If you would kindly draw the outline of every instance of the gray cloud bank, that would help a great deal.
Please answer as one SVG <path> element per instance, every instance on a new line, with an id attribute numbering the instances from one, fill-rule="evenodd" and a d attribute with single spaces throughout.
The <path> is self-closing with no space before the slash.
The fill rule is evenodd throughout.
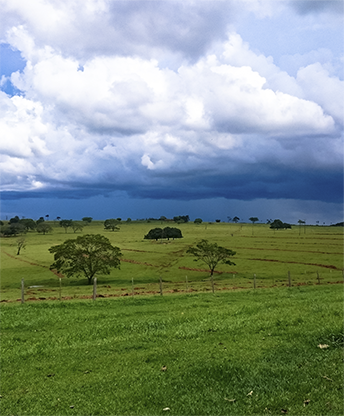
<path id="1" fill-rule="evenodd" d="M 232 26 L 241 7 L 247 7 L 259 14 L 266 10 L 259 9 L 259 2 L 183 2 L 75 0 L 68 2 L 34 0 L 28 4 L 18 1 L 4 2 L 2 39 L 20 52 L 26 62 L 25 69 L 2 78 L 2 83 L 10 81 L 22 94 L 11 96 L 0 91 L 0 128 L 5 139 L 0 143 L 3 198 L 30 197 L 62 197 L 83 198 L 120 190 L 134 197 L 183 200 L 220 197 L 244 200 L 259 198 L 286 198 L 341 203 L 343 187 L 343 82 L 334 72 L 330 62 L 323 59 L 300 67 L 294 77 L 282 70 L 268 57 L 251 50 Z M 301 13 L 318 13 L 337 7 L 337 2 L 308 2 L 285 2 Z M 329 57 L 328 51 L 317 51 L 316 56 Z"/>

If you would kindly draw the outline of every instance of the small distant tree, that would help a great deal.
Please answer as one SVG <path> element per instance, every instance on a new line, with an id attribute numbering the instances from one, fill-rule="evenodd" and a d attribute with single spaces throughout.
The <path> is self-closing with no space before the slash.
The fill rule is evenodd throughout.
<path id="1" fill-rule="evenodd" d="M 128 223 L 130 223 L 132 220 L 129 216 L 126 221 Z"/>
<path id="2" fill-rule="evenodd" d="M 77 222 L 74 222 L 73 220 L 72 224 L 72 228 L 74 233 L 77 233 L 75 232 L 80 231 L 80 233 L 83 229 L 83 225 Z"/>
<path id="3" fill-rule="evenodd" d="M 59 221 L 60 227 L 61 227 L 65 229 L 65 233 L 67 233 L 68 228 L 72 227 L 73 223 L 73 220 L 72 219 L 68 220 L 67 219 L 63 219 Z"/>
<path id="4" fill-rule="evenodd" d="M 201 218 L 196 218 L 194 221 L 195 224 L 201 224 L 203 222 Z"/>
<path id="5" fill-rule="evenodd" d="M 45 217 L 40 217 L 36 222 L 37 225 L 45 221 L 44 218 Z"/>
<path id="6" fill-rule="evenodd" d="M 249 219 L 252 223 L 253 224 L 258 221 L 259 221 L 259 218 L 257 217 L 250 217 Z"/>
<path id="7" fill-rule="evenodd" d="M 26 218 L 25 219 L 21 219 L 19 222 L 19 224 L 22 224 L 26 229 L 26 231 L 33 230 L 35 230 L 37 226 L 36 222 L 32 219 Z"/>
<path id="8" fill-rule="evenodd" d="M 26 241 L 24 237 L 22 237 L 17 239 L 17 255 L 19 255 L 21 250 L 24 249 L 25 249 L 26 245 Z"/>
<path id="9" fill-rule="evenodd" d="M 214 220 L 217 222 L 215 223 L 220 223 L 222 221 L 219 219 Z"/>
<path id="10" fill-rule="evenodd" d="M 104 228 L 107 230 L 116 231 L 120 229 L 119 225 L 120 223 L 121 222 L 117 219 L 106 219 L 104 222 Z"/>
<path id="11" fill-rule="evenodd" d="M 20 219 L 18 216 L 16 216 L 14 217 L 9 220 L 9 224 L 19 223 Z"/>
<path id="12" fill-rule="evenodd" d="M 112 246 L 108 238 L 98 234 L 87 234 L 74 239 L 70 239 L 59 245 L 49 248 L 49 252 L 54 254 L 54 262 L 49 269 L 55 269 L 69 277 L 74 276 L 78 277 L 82 276 L 86 277 L 88 284 L 92 284 L 93 278 L 98 274 L 110 274 L 111 268 L 116 268 L 120 269 L 120 262 L 121 252 L 118 247 Z"/>
<path id="13" fill-rule="evenodd" d="M 87 225 L 91 223 L 93 219 L 92 217 L 83 217 L 82 220 L 85 225 Z"/>
<path id="14" fill-rule="evenodd" d="M 38 233 L 42 233 L 44 236 L 47 233 L 52 231 L 53 230 L 52 226 L 45 222 L 40 222 L 42 223 L 38 224 L 36 229 Z"/>
<path id="15" fill-rule="evenodd" d="M 214 291 L 214 286 L 213 277 L 214 271 L 218 264 L 221 263 L 229 265 L 236 265 L 228 259 L 236 254 L 236 252 L 226 248 L 217 245 L 217 243 L 211 243 L 207 240 L 203 239 L 197 243 L 195 247 L 190 247 L 187 251 L 187 253 L 192 255 L 195 257 L 195 261 L 200 261 L 204 263 L 209 266 L 213 293 Z"/>
<path id="16" fill-rule="evenodd" d="M 231 220 L 235 223 L 237 223 L 240 219 L 240 218 L 236 216 Z"/>

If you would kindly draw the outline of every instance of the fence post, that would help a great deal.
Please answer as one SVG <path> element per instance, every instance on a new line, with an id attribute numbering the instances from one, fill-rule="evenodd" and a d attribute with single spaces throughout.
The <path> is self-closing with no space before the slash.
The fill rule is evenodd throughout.
<path id="1" fill-rule="evenodd" d="M 288 282 L 290 288 L 291 286 L 291 278 L 290 271 L 288 271 Z"/>
<path id="2" fill-rule="evenodd" d="M 256 289 L 256 274 L 254 274 L 254 289 Z"/>
<path id="3" fill-rule="evenodd" d="M 95 276 L 94 280 L 93 289 L 93 301 L 97 300 L 96 299 L 97 283 L 97 279 Z"/>
<path id="4" fill-rule="evenodd" d="M 61 301 L 62 286 L 61 280 L 62 280 L 60 276 L 59 281 L 59 300 Z"/>
<path id="5" fill-rule="evenodd" d="M 317 272 L 317 277 L 319 286 L 320 284 L 320 276 L 318 270 Z"/>
<path id="6" fill-rule="evenodd" d="M 24 278 L 22 278 L 21 281 L 21 303 L 23 304 L 25 300 L 24 299 Z"/>
<path id="7" fill-rule="evenodd" d="M 162 297 L 163 293 L 162 284 L 162 279 L 160 275 L 159 279 L 160 277 L 160 294 Z"/>

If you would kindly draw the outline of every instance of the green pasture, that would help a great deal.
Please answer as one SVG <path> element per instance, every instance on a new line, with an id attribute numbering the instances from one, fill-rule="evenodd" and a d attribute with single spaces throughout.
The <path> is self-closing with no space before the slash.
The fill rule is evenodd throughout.
<path id="1" fill-rule="evenodd" d="M 203 238 L 233 250 L 237 253 L 233 259 L 237 266 L 219 265 L 216 270 L 215 279 L 216 290 L 244 288 L 252 288 L 255 273 L 257 287 L 278 287 L 288 285 L 288 271 L 292 280 L 292 285 L 309 285 L 343 282 L 343 227 L 308 226 L 304 227 L 295 226 L 290 230 L 272 231 L 268 225 L 259 224 L 205 223 L 198 225 L 191 223 L 175 225 L 183 232 L 183 239 L 156 241 L 142 239 L 150 229 L 156 227 L 164 227 L 169 224 L 158 222 L 140 222 L 122 223 L 119 231 L 112 232 L 104 230 L 103 223 L 94 221 L 91 225 L 84 227 L 82 234 L 97 233 L 107 236 L 111 242 L 122 250 L 121 270 L 113 270 L 109 276 L 98 276 L 97 293 L 102 296 L 133 294 L 155 293 L 159 291 L 159 278 L 163 280 L 163 292 L 210 291 L 209 275 L 207 267 L 186 254 L 186 250 L 198 240 Z M 54 259 L 47 249 L 53 245 L 61 243 L 69 238 L 76 238 L 80 233 L 67 232 L 56 223 L 52 222 L 54 232 L 44 235 L 31 231 L 26 234 L 26 248 L 17 256 L 16 237 L 1 238 L 1 301 L 12 301 L 20 298 L 21 278 L 25 280 L 25 299 L 52 298 L 75 298 L 92 295 L 92 288 L 86 285 L 86 279 L 61 278 L 61 293 L 59 278 L 48 269 Z M 38 288 L 29 288 L 29 286 L 43 286 Z"/>
<path id="2" fill-rule="evenodd" d="M 1 415 L 191 415 L 332 415 L 343 415 L 343 286 L 336 284 L 219 292 L 213 293 L 189 293 L 161 296 L 141 296 L 110 299 L 88 300 L 12 303 L 1 303 Z M 44 236 L 32 238 L 40 248 Z M 183 246 L 179 242 L 172 245 L 174 250 Z M 148 248 L 156 246 L 145 241 Z M 50 262 L 42 255 L 41 261 Z M 19 265 L 16 277 L 21 275 Z M 112 239 L 121 239 L 119 234 Z"/>

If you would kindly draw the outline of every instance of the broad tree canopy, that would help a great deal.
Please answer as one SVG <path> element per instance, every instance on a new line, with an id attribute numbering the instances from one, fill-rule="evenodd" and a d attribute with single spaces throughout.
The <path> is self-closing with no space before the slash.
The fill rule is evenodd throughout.
<path id="1" fill-rule="evenodd" d="M 217 245 L 217 243 L 211 243 L 207 240 L 203 239 L 197 243 L 195 247 L 190 247 L 186 252 L 194 256 L 195 256 L 195 261 L 201 261 L 206 264 L 209 268 L 212 276 L 216 267 L 219 263 L 223 263 L 229 265 L 236 265 L 228 259 L 236 254 L 236 252 L 226 248 Z"/>
<path id="2" fill-rule="evenodd" d="M 69 277 L 74 276 L 78 277 L 83 276 L 87 278 L 89 285 L 97 274 L 110 274 L 111 268 L 120 268 L 120 262 L 121 252 L 118 247 L 112 246 L 108 238 L 98 234 L 87 234 L 74 239 L 70 239 L 59 245 L 51 247 L 49 251 L 54 254 L 54 258 L 55 262 L 50 266 L 50 269 L 55 269 Z"/>
<path id="3" fill-rule="evenodd" d="M 166 227 L 162 229 L 158 227 L 150 230 L 147 235 L 144 236 L 144 239 L 154 239 L 156 240 L 164 238 L 170 239 L 171 238 L 175 239 L 176 238 L 183 238 L 182 234 L 180 229 L 173 227 Z"/>

